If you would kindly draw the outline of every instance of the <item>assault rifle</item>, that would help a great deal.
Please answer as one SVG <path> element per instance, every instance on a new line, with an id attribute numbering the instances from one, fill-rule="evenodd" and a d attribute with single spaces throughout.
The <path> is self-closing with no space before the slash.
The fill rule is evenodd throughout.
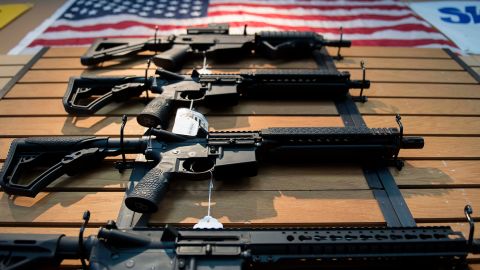
<path id="1" fill-rule="evenodd" d="M 116 38 L 98 39 L 81 58 L 81 64 L 88 66 L 95 65 L 111 59 L 134 55 L 144 51 L 162 52 L 153 57 L 153 62 L 159 67 L 169 70 L 179 70 L 186 59 L 193 55 L 197 54 L 218 59 L 235 59 L 252 53 L 271 58 L 296 58 L 308 55 L 324 46 L 341 47 L 351 47 L 351 42 L 343 39 L 337 40 L 325 40 L 323 36 L 313 32 L 275 31 L 264 31 L 251 35 L 246 35 L 246 25 L 242 36 L 229 34 L 229 24 L 211 24 L 206 27 L 187 28 L 187 34 L 164 36 L 157 37 L 156 33 L 153 39 L 145 40 Z"/>
<path id="2" fill-rule="evenodd" d="M 450 226 L 434 227 L 403 227 L 399 228 L 377 227 L 311 228 L 249 228 L 210 230 L 178 229 L 167 225 L 164 229 L 144 228 L 118 229 L 115 223 L 110 221 L 105 228 L 101 228 L 96 236 L 83 237 L 83 232 L 88 221 L 89 213 L 84 214 L 85 222 L 78 237 L 49 234 L 0 234 L 0 268 L 4 270 L 37 269 L 43 266 L 58 267 L 63 259 L 80 259 L 84 269 L 88 269 L 85 259 L 89 259 L 89 268 L 97 270 L 134 269 L 213 270 L 270 269 L 330 269 L 334 268 L 353 269 L 468 269 L 466 257 L 470 253 L 478 254 L 480 245 L 477 239 L 473 239 L 474 224 L 471 218 L 471 206 L 465 206 L 465 213 L 471 225 L 468 241 L 461 232 L 453 231 Z"/>
<path id="3" fill-rule="evenodd" d="M 174 107 L 184 106 L 188 107 L 193 100 L 196 105 L 204 105 L 210 108 L 226 107 L 236 105 L 240 98 L 255 99 L 307 99 L 344 98 L 353 87 L 362 89 L 359 99 L 364 102 L 363 89 L 370 87 L 370 81 L 365 79 L 365 71 L 362 80 L 350 80 L 350 73 L 345 71 L 304 69 L 296 70 L 270 70 L 242 71 L 238 74 L 201 74 L 195 69 L 191 75 L 181 75 L 161 69 L 156 70 L 157 77 L 100 77 L 96 78 L 74 77 L 70 78 L 68 88 L 63 99 L 64 108 L 68 113 L 78 115 L 88 115 L 92 114 L 109 103 L 125 101 L 133 97 L 139 96 L 148 89 L 160 95 L 150 102 L 137 117 L 139 124 L 146 127 L 156 127 L 160 125 L 164 130 L 167 126 Z"/>
<path id="4" fill-rule="evenodd" d="M 9 194 L 33 197 L 54 180 L 65 174 L 70 175 L 87 170 L 97 164 L 106 157 L 129 153 L 139 153 L 145 155 L 146 160 L 152 161 L 155 165 L 138 183 L 132 192 L 128 194 L 125 202 L 128 208 L 136 212 L 149 213 L 157 211 L 158 204 L 166 194 L 170 181 L 176 179 L 208 179 L 213 173 L 217 179 L 257 175 L 258 161 L 291 162 L 331 162 L 335 161 L 395 165 L 400 169 L 403 164 L 397 159 L 400 149 L 423 149 L 424 141 L 422 137 L 404 137 L 399 117 L 397 117 L 400 128 L 376 128 L 330 127 L 308 128 L 269 128 L 258 131 L 240 132 L 210 132 L 204 136 L 191 137 L 176 134 L 160 129 L 151 129 L 150 135 L 140 138 L 75 137 L 58 137 L 15 139 L 11 145 L 0 176 L 0 183 L 4 191 Z M 38 176 L 27 179 L 24 173 L 36 171 L 45 168 Z"/>

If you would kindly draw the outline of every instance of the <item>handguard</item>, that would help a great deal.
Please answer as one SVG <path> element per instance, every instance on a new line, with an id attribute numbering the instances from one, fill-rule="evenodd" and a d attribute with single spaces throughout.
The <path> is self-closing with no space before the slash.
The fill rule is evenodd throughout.
<path id="1" fill-rule="evenodd" d="M 257 47 L 256 53 L 259 53 L 271 58 L 290 56 L 304 55 L 310 53 L 314 50 L 318 50 L 325 46 L 336 47 L 351 47 L 351 41 L 341 39 L 339 40 L 325 40 L 322 35 L 312 32 L 282 31 L 263 31 L 255 34 L 255 40 Z"/>
<path id="2" fill-rule="evenodd" d="M 150 89 L 157 93 L 161 90 L 151 86 L 154 80 L 152 77 L 146 79 L 142 76 L 127 76 L 125 77 L 71 77 L 69 81 L 67 90 L 63 98 L 63 104 L 65 109 L 69 114 L 80 115 L 91 115 L 108 104 L 114 102 L 128 101 L 131 98 L 140 96 L 145 90 Z"/>

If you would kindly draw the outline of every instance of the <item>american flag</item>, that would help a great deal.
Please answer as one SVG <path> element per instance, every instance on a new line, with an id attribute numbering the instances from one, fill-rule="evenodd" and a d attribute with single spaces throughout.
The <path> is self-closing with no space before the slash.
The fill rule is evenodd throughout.
<path id="1" fill-rule="evenodd" d="M 69 0 L 57 15 L 55 19 L 37 35 L 28 41 L 28 47 L 43 46 L 62 46 L 89 45 L 98 37 L 152 37 L 157 26 L 159 35 L 164 35 L 185 33 L 185 28 L 191 26 L 204 26 L 210 23 L 230 23 L 230 33 L 242 33 L 244 25 L 248 24 L 248 34 L 264 30 L 299 31 L 313 31 L 322 34 L 329 39 L 339 38 L 339 28 L 343 27 L 344 38 L 352 41 L 355 46 L 404 46 L 427 47 L 446 47 L 457 50 L 455 45 L 416 14 L 403 1 L 389 0 L 255 0 L 109 0 Z"/>

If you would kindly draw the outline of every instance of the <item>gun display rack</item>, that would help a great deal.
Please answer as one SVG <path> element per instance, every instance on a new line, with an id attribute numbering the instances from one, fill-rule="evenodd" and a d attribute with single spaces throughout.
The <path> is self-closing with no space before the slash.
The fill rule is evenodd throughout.
<path id="1" fill-rule="evenodd" d="M 362 168 L 366 179 L 367 183 L 379 205 L 388 227 L 415 227 L 416 223 L 396 183 L 394 178 L 386 166 L 371 166 Z M 365 102 L 367 98 L 363 94 L 362 88 L 360 96 L 352 97 L 349 93 L 346 99 L 335 100 L 335 105 L 342 120 L 345 127 L 368 127 L 358 110 L 354 100 Z M 117 218 L 117 223 L 120 228 L 139 227 L 148 227 L 148 223 L 149 215 L 131 211 L 123 203 L 119 214 Z M 332 57 L 325 48 L 315 52 L 315 60 L 319 70 L 332 71 L 337 69 Z M 129 188 L 127 189 L 126 194 L 133 191 L 135 185 L 151 168 L 142 162 L 135 162 L 132 174 L 130 178 Z M 362 61 L 363 80 L 365 78 L 366 69 Z M 142 161 L 144 159 L 139 157 L 138 161 Z M 398 170 L 404 165 L 400 164 Z M 121 132 L 123 135 L 123 127 Z"/>
<path id="2" fill-rule="evenodd" d="M 478 83 L 464 75 L 463 69 L 455 67 L 447 56 L 441 54 L 442 50 L 431 50 L 411 49 L 399 50 L 395 49 L 363 48 L 357 51 L 355 47 L 356 56 L 371 56 L 368 67 L 372 68 L 376 60 L 383 61 L 372 73 L 380 73 L 379 68 L 383 69 L 390 74 L 418 74 L 418 77 L 404 77 L 397 90 L 393 90 L 391 95 L 386 91 L 392 89 L 389 80 L 394 81 L 390 75 L 387 79 L 375 79 L 374 85 L 380 80 L 383 88 L 374 89 L 373 97 L 367 91 L 372 103 L 358 104 L 357 108 L 367 117 L 362 117 L 370 126 L 373 119 L 382 118 L 378 114 L 382 108 L 385 115 L 391 113 L 390 109 L 396 106 L 401 113 L 406 114 L 405 121 L 413 121 L 418 128 L 408 130 L 410 134 L 422 134 L 428 136 L 426 143 L 429 149 L 419 157 L 428 161 L 410 161 L 412 156 L 408 155 L 410 164 L 419 166 L 416 171 L 406 168 L 407 174 L 417 174 L 413 177 L 424 177 L 425 181 L 406 181 L 405 175 L 395 176 L 415 217 L 423 224 L 431 222 L 444 223 L 463 222 L 461 208 L 455 207 L 458 212 L 451 211 L 443 205 L 438 205 L 438 209 L 448 209 L 442 214 L 428 211 L 439 201 L 447 198 L 452 205 L 460 202 L 472 202 L 474 208 L 478 209 L 478 184 L 473 180 L 478 162 L 478 152 L 475 146 L 478 135 L 478 111 L 473 104 L 478 104 Z M 59 98 L 53 99 L 58 84 L 58 91 L 66 89 L 57 79 L 60 69 L 71 69 L 61 73 L 70 75 L 76 72 L 83 72 L 75 61 L 80 55 L 75 48 L 64 52 L 61 56 L 58 50 L 50 50 L 20 81 L 0 104 L 0 110 L 5 121 L 23 121 L 28 123 L 45 118 L 58 118 L 59 126 L 54 126 L 51 132 L 58 136 L 61 130 L 69 134 L 81 131 L 64 126 L 64 115 L 52 114 L 52 107 L 47 104 L 59 103 Z M 77 225 L 69 225 L 70 220 L 50 219 L 33 217 L 21 218 L 21 209 L 15 209 L 14 204 L 9 206 L 3 203 L 4 209 L 8 209 L 7 218 L 2 218 L 2 225 L 7 231 L 13 229 L 4 227 L 25 226 L 32 228 L 42 226 L 56 226 L 75 227 L 73 231 L 78 232 Z M 34 93 L 41 93 L 34 98 L 30 97 L 29 104 L 33 104 L 40 99 L 46 106 L 41 113 L 37 113 L 32 109 L 13 114 L 6 111 L 9 106 L 19 107 L 23 101 L 27 102 L 24 97 Z M 3 142 L 10 137 L 50 135 L 41 130 L 26 132 L 22 129 L 13 130 L 4 124 Z M 444 159 L 449 166 L 442 170 L 435 170 L 435 172 L 444 172 L 443 176 L 428 174 L 417 175 L 421 169 L 438 166 Z M 74 222 L 79 219 L 76 209 L 63 204 L 64 211 L 71 211 Z M 33 78 L 44 71 L 51 73 L 52 77 L 44 76 L 43 80 Z M 437 147 L 446 143 L 454 143 L 443 150 L 434 150 L 430 147 Z M 425 129 L 418 125 L 420 119 L 431 119 L 431 122 L 425 122 Z M 435 77 L 421 77 L 431 71 L 442 75 Z M 42 96 L 40 89 L 49 85 L 49 93 Z M 55 197 L 55 190 L 62 192 L 62 188 L 55 188 L 51 197 L 44 199 L 53 201 Z M 432 190 L 438 190 L 441 194 L 437 196 L 426 196 L 421 194 L 431 194 Z M 110 134 L 118 134 L 118 127 L 114 125 L 110 130 Z M 139 130 L 128 126 L 126 132 L 131 134 Z M 359 114 L 350 113 L 354 120 L 349 121 L 358 121 Z M 100 202 L 96 204 L 103 207 L 110 203 L 105 201 Z M 71 191 L 80 190 L 65 186 L 63 190 Z M 346 60 L 351 59 L 352 52 L 347 51 Z M 419 204 L 419 200 L 425 200 L 430 206 Z M 379 192 L 373 189 L 373 193 L 387 193 L 379 187 Z M 412 103 L 399 106 L 401 100 Z M 379 104 L 385 105 L 377 110 L 372 109 Z M 403 62 L 409 65 L 393 65 L 393 63 Z M 133 171 L 142 175 L 141 167 Z M 340 64 L 342 68 L 349 68 L 345 62 Z M 10 212 L 17 213 L 14 217 L 9 219 Z M 33 90 L 26 92 L 21 92 L 20 88 Z M 120 202 L 121 198 L 116 201 L 112 200 L 111 204 Z M 53 213 L 45 208 L 46 215 Z M 425 131 L 433 126 L 438 129 Z M 416 63 L 432 63 L 423 66 Z M 57 64 L 64 60 L 67 65 Z M 93 221 L 92 226 L 102 223 Z M 48 62 L 56 65 L 47 67 Z M 408 185 L 415 190 L 405 189 Z M 396 200 L 391 195 L 389 200 Z M 422 188 L 430 189 L 422 192 Z M 454 118 L 455 122 L 447 121 Z M 86 209 L 80 204 L 81 210 Z M 416 200 L 413 196 L 420 196 Z M 466 126 L 463 121 L 468 121 Z M 27 87 L 35 85 L 39 87 Z"/>

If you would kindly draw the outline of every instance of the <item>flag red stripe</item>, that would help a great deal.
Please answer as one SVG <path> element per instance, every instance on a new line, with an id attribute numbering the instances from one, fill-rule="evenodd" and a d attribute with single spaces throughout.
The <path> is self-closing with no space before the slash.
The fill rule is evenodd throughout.
<path id="1" fill-rule="evenodd" d="M 251 3 L 233 2 L 228 3 L 210 3 L 208 7 L 234 6 L 240 9 L 243 7 L 264 8 L 287 9 L 302 8 L 307 9 L 330 10 L 338 9 L 345 10 L 364 9 L 389 10 L 411 10 L 407 6 L 397 5 L 374 5 L 376 6 L 368 5 L 357 5 L 353 6 L 343 5 L 334 5 L 330 6 L 316 5 L 308 5 L 286 4 L 279 5 L 275 4 L 269 4 Z"/>
<path id="2" fill-rule="evenodd" d="M 397 47 L 414 46 L 419 46 L 433 44 L 446 45 L 448 46 L 455 47 L 457 46 L 448 40 L 424 39 L 407 40 L 380 39 L 378 40 L 353 40 L 352 42 L 354 46 L 393 46 Z M 46 39 L 37 39 L 29 46 L 55 46 L 78 45 L 91 45 L 96 38 L 73 38 L 71 39 L 48 40 Z M 108 36 L 104 38 L 150 38 L 150 36 Z"/>
<path id="3" fill-rule="evenodd" d="M 296 15 L 274 14 L 270 14 L 258 13 L 246 11 L 239 10 L 237 11 L 225 11 L 209 12 L 208 15 L 209 17 L 216 16 L 220 16 L 233 15 L 237 16 L 248 15 L 259 16 L 269 18 L 288 19 L 292 19 L 310 21 L 347 21 L 363 19 L 364 20 L 375 20 L 392 21 L 404 19 L 409 18 L 418 18 L 415 14 L 397 15 L 389 15 L 367 14 L 336 16 L 314 15 Z"/>
<path id="4" fill-rule="evenodd" d="M 72 31 L 82 32 L 95 31 L 99 31 L 109 29 L 115 29 L 120 30 L 132 27 L 139 26 L 154 29 L 157 25 L 153 24 L 149 24 L 130 21 L 123 21 L 123 22 L 112 24 L 101 24 L 88 26 L 76 27 L 66 25 L 62 25 L 48 28 L 45 32 Z M 366 27 L 354 28 L 348 27 L 343 30 L 345 34 L 371 34 L 380 31 L 388 30 L 407 31 L 422 31 L 432 33 L 439 33 L 431 27 L 419 24 L 400 24 L 400 25 L 377 27 Z M 339 28 L 308 27 L 300 26 L 277 25 L 263 22 L 230 22 L 230 27 L 242 27 L 246 24 L 251 27 L 274 27 L 280 30 L 295 31 L 311 31 L 321 33 L 339 33 Z M 159 31 L 164 31 L 187 28 L 186 26 L 164 25 L 158 26 Z M 191 25 L 194 26 L 205 26 L 204 25 Z M 153 36 L 153 29 L 152 34 Z"/>

